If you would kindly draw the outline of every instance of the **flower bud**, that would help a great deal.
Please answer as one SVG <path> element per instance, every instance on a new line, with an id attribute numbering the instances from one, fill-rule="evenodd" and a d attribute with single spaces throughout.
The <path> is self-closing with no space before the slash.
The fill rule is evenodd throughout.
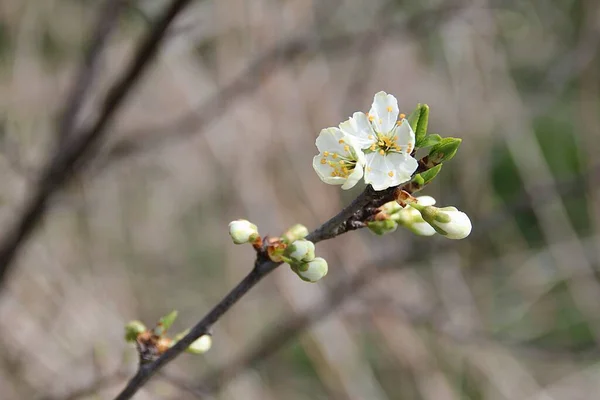
<path id="1" fill-rule="evenodd" d="M 428 222 L 438 233 L 450 239 L 462 239 L 468 236 L 472 229 L 472 225 L 468 216 L 463 212 L 459 211 L 454 207 L 437 208 L 432 206 L 428 206 L 421 209 L 420 211 L 424 220 Z"/>
<path id="2" fill-rule="evenodd" d="M 186 350 L 187 352 L 195 354 L 202 354 L 208 351 L 212 346 L 212 336 L 209 334 L 205 334 L 193 342 Z"/>
<path id="3" fill-rule="evenodd" d="M 308 233 L 308 229 L 304 226 L 300 224 L 296 224 L 290 228 L 284 233 L 282 237 L 286 243 L 291 243 L 295 241 L 303 238 L 307 236 L 309 232 Z"/>
<path id="4" fill-rule="evenodd" d="M 328 270 L 328 265 L 325 259 L 320 257 L 316 257 L 311 261 L 307 263 L 292 265 L 292 270 L 303 280 L 309 282 L 316 282 L 322 278 L 327 274 Z"/>
<path id="5" fill-rule="evenodd" d="M 421 236 L 431 236 L 436 233 L 435 229 L 425 221 L 421 215 L 421 213 L 414 208 L 410 207 L 406 207 L 393 216 L 398 223 L 398 224 L 406 228 L 415 234 Z M 436 201 L 428 196 L 422 196 L 430 198 L 434 202 Z M 424 200 L 425 202 L 429 202 L 429 200 Z"/>
<path id="6" fill-rule="evenodd" d="M 236 220 L 229 223 L 229 233 L 233 240 L 234 244 L 242 244 L 250 242 L 256 240 L 259 236 L 257 226 L 253 224 L 246 220 Z"/>
<path id="7" fill-rule="evenodd" d="M 313 260 L 315 257 L 315 248 L 314 244 L 310 241 L 304 239 L 300 239 L 295 241 L 290 245 L 286 248 L 286 255 L 294 261 L 302 263 L 303 262 L 307 262 Z"/>
<path id="8" fill-rule="evenodd" d="M 398 225 L 394 220 L 390 219 L 384 219 L 386 220 L 375 221 L 371 221 L 367 223 L 367 227 L 374 233 L 378 235 L 382 235 L 393 232 L 397 229 Z"/>
<path id="9" fill-rule="evenodd" d="M 386 203 L 378 209 L 382 212 L 388 215 L 391 215 L 397 212 L 403 208 L 395 201 L 391 201 L 391 202 Z"/>
<path id="10" fill-rule="evenodd" d="M 146 326 L 141 322 L 137 320 L 134 320 L 127 323 L 125 327 L 125 340 L 128 342 L 135 342 L 139 334 L 147 330 Z"/>

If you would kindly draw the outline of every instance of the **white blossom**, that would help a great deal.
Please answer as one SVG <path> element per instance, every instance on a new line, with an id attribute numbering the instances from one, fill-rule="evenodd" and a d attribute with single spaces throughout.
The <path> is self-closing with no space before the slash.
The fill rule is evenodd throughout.
<path id="1" fill-rule="evenodd" d="M 397 101 L 394 96 L 381 91 L 374 96 L 374 100 L 368 115 L 358 111 L 348 120 L 339 125 L 344 134 L 351 136 L 360 148 L 364 150 L 366 163 L 364 175 L 366 183 L 371 184 L 375 190 L 380 191 L 392 186 L 396 186 L 410 180 L 418 165 L 417 161 L 410 155 L 415 145 L 415 135 L 408 121 L 401 115 L 398 121 L 399 111 Z"/>
<path id="2" fill-rule="evenodd" d="M 212 346 L 212 336 L 209 334 L 205 334 L 196 340 L 188 347 L 187 351 L 191 353 L 200 354 L 207 352 Z"/>
<path id="3" fill-rule="evenodd" d="M 420 212 L 416 209 L 408 205 L 395 214 L 394 218 L 398 223 L 417 235 L 424 236 L 431 236 L 436 233 L 435 229 L 428 223 L 424 220 Z M 430 196 L 421 196 L 416 198 L 418 206 L 431 206 L 435 204 L 436 200 Z"/>
<path id="4" fill-rule="evenodd" d="M 259 236 L 257 226 L 253 224 L 246 220 L 236 220 L 229 223 L 229 233 L 233 240 L 234 244 L 242 244 L 247 243 L 254 240 Z"/>
<path id="5" fill-rule="evenodd" d="M 322 130 L 319 136 L 316 140 L 316 145 L 320 154 L 314 157 L 313 162 L 313 167 L 322 181 L 328 184 L 337 185 L 342 185 L 342 189 L 351 189 L 363 176 L 365 161 L 365 156 L 357 144 L 354 138 L 350 137 L 337 128 L 328 128 Z"/>
<path id="6" fill-rule="evenodd" d="M 468 216 L 463 212 L 458 210 L 454 207 L 445 207 L 439 209 L 438 215 L 431 223 L 435 227 L 444 231 L 446 233 L 444 236 L 450 239 L 462 239 L 468 236 L 472 229 L 472 225 Z M 440 220 L 448 220 L 443 222 Z"/>
<path id="7" fill-rule="evenodd" d="M 468 216 L 464 213 L 451 206 L 450 207 L 438 208 L 431 206 L 422 207 L 421 205 L 417 207 L 424 220 L 428 222 L 436 231 L 438 233 L 450 239 L 462 239 L 468 236 L 472 229 L 472 225 Z"/>
<path id="8" fill-rule="evenodd" d="M 297 262 L 307 262 L 313 260 L 315 257 L 315 248 L 314 244 L 310 241 L 303 239 L 294 241 L 288 248 L 287 251 L 288 256 L 293 260 Z"/>
<path id="9" fill-rule="evenodd" d="M 297 273 L 297 274 L 301 279 L 310 282 L 316 282 L 322 278 L 327 274 L 328 270 L 328 265 L 326 260 L 320 257 L 316 257 L 312 261 L 300 265 L 296 265 L 291 268 Z"/>

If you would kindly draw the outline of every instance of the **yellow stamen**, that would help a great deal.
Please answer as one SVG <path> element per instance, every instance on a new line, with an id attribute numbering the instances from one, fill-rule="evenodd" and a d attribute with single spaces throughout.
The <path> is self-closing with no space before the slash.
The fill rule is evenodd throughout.
<path id="1" fill-rule="evenodd" d="M 368 117 L 368 119 L 371 123 L 374 119 L 374 116 L 373 116 L 369 114 Z"/>
<path id="2" fill-rule="evenodd" d="M 345 145 L 344 148 L 345 151 L 348 152 L 349 152 L 350 148 L 349 145 Z"/>
<path id="3" fill-rule="evenodd" d="M 407 116 L 403 113 L 401 113 L 399 116 L 400 119 L 403 119 Z"/>
<path id="4" fill-rule="evenodd" d="M 370 167 L 368 167 L 366 168 L 368 172 L 371 172 L 372 170 L 372 168 Z"/>
<path id="5" fill-rule="evenodd" d="M 346 164 L 345 163 L 345 161 L 344 160 L 340 160 L 339 164 L 342 165 Z"/>
<path id="6" fill-rule="evenodd" d="M 332 177 L 336 177 L 337 175 L 337 174 L 334 170 L 331 174 Z"/>
<path id="7" fill-rule="evenodd" d="M 341 139 L 337 142 L 340 144 L 344 144 L 346 142 L 342 139 Z"/>
<path id="8" fill-rule="evenodd" d="M 368 135 L 368 139 L 371 140 L 373 139 L 373 135 Z"/>
<path id="9" fill-rule="evenodd" d="M 332 156 L 333 159 L 337 159 L 338 158 L 338 154 L 336 153 L 335 152 Z"/>
<path id="10" fill-rule="evenodd" d="M 392 112 L 393 108 L 390 106 L 388 106 L 387 109 L 388 112 Z"/>
<path id="11" fill-rule="evenodd" d="M 385 152 L 382 148 L 380 151 L 379 149 L 379 154 L 383 156 L 384 154 L 385 156 Z"/>
<path id="12" fill-rule="evenodd" d="M 372 144 L 370 147 L 370 149 L 371 151 L 375 151 L 376 149 L 376 144 Z"/>
<path id="13" fill-rule="evenodd" d="M 389 171 L 388 174 L 389 177 L 393 177 L 394 176 L 394 172 L 393 171 Z"/>
<path id="14" fill-rule="evenodd" d="M 329 156 L 329 152 L 327 151 L 326 151 L 322 154 L 326 157 Z"/>
<path id="15" fill-rule="evenodd" d="M 322 158 L 320 162 L 322 164 L 326 164 L 327 162 L 328 161 L 324 158 Z"/>

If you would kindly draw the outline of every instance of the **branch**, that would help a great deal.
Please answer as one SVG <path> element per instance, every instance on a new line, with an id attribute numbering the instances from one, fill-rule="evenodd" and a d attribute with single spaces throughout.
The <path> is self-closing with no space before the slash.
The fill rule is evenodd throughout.
<path id="1" fill-rule="evenodd" d="M 449 17 L 463 9 L 462 5 L 457 2 L 447 2 L 437 8 L 428 9 L 413 15 L 398 23 L 390 24 L 384 28 L 380 27 L 369 29 L 359 33 L 345 34 L 323 37 L 315 33 L 308 34 L 284 41 L 261 54 L 242 72 L 233 80 L 197 107 L 158 126 L 150 126 L 124 133 L 125 138 L 114 144 L 103 157 L 99 167 L 105 166 L 109 163 L 159 146 L 167 142 L 172 143 L 189 137 L 199 132 L 211 121 L 224 114 L 232 103 L 255 91 L 273 74 L 275 70 L 292 62 L 298 57 L 311 53 L 327 51 L 337 52 L 349 49 L 356 53 L 356 45 L 371 43 L 380 39 L 382 35 L 416 34 L 439 21 Z M 389 12 L 389 5 L 383 8 Z"/>
<path id="2" fill-rule="evenodd" d="M 328 292 L 327 297 L 305 311 L 299 314 L 287 318 L 279 327 L 268 332 L 260 337 L 260 342 L 248 352 L 240 357 L 235 361 L 220 369 L 215 370 L 205 375 L 194 389 L 195 393 L 201 396 L 213 393 L 234 377 L 240 372 L 275 353 L 297 335 L 332 312 L 347 299 L 349 293 L 356 294 L 368 284 L 373 282 L 387 272 L 392 271 L 396 264 L 390 263 L 384 263 L 380 261 L 376 263 L 370 263 L 366 266 L 362 267 L 359 271 L 344 279 Z"/>
<path id="3" fill-rule="evenodd" d="M 257 250 L 257 257 L 253 268 L 250 273 L 221 300 L 204 318 L 193 327 L 187 335 L 153 362 L 140 363 L 138 371 L 115 400 L 126 400 L 131 398 L 149 379 L 165 365 L 174 359 L 183 352 L 197 339 L 203 335 L 208 333 L 212 325 L 217 321 L 242 297 L 263 278 L 282 264 L 274 262 L 269 259 L 265 249 Z M 378 192 L 373 190 L 370 185 L 349 205 L 336 215 L 308 235 L 307 239 L 315 243 L 335 237 L 352 230 L 364 227 L 364 223 L 375 213 L 376 208 L 394 199 L 394 192 L 397 188 L 391 188 Z M 411 184 L 407 183 L 402 189 L 411 189 Z"/>
<path id="4" fill-rule="evenodd" d="M 125 4 L 124 0 L 106 0 L 100 12 L 95 30 L 92 35 L 89 47 L 71 90 L 67 98 L 66 105 L 60 119 L 57 130 L 57 141 L 59 146 L 70 137 L 79 113 L 84 102 L 86 93 L 93 83 L 97 70 L 98 65 L 107 41 L 112 31 L 117 25 L 119 13 Z"/>
<path id="5" fill-rule="evenodd" d="M 139 80 L 153 58 L 163 40 L 169 26 L 178 14 L 189 4 L 192 0 L 173 0 L 153 27 L 143 39 L 128 67 L 107 93 L 101 110 L 95 122 L 88 129 L 84 128 L 70 140 L 59 147 L 49 161 L 41 176 L 33 194 L 26 200 L 24 209 L 19 217 L 0 242 L 0 290 L 5 282 L 7 273 L 18 251 L 29 237 L 44 215 L 54 194 L 65 184 L 77 169 L 81 169 L 90 158 L 89 156 L 107 133 L 107 127 L 112 121 L 131 90 Z"/>

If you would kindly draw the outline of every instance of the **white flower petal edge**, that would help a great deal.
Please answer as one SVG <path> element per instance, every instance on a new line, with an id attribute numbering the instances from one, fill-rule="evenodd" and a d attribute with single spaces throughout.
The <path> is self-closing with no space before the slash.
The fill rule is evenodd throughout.
<path id="1" fill-rule="evenodd" d="M 424 206 L 432 206 L 436 204 L 436 199 L 430 196 L 420 196 L 418 197 L 417 198 L 417 204 Z"/>
<path id="2" fill-rule="evenodd" d="M 345 134 L 339 128 L 328 128 L 322 130 L 316 140 L 316 146 L 321 153 L 313 158 L 313 167 L 321 180 L 327 184 L 338 185 L 342 185 L 342 189 L 351 189 L 363 177 L 365 158 L 363 153 L 357 144 L 354 138 Z"/>
<path id="3" fill-rule="evenodd" d="M 361 112 L 355 112 L 352 117 L 340 124 L 340 129 L 346 134 L 352 137 L 360 148 L 363 149 L 369 148 L 374 142 L 376 135 L 368 118 L 367 115 Z"/>
<path id="4" fill-rule="evenodd" d="M 390 95 L 383 91 L 376 93 L 370 110 L 369 115 L 373 117 L 372 121 L 376 131 L 382 133 L 390 132 L 395 126 L 399 114 L 399 110 L 397 100 L 393 95 Z"/>
<path id="5" fill-rule="evenodd" d="M 450 206 L 439 209 L 439 211 L 444 213 L 450 218 L 450 222 L 445 223 L 434 220 L 432 223 L 443 230 L 448 234 L 444 236 L 450 239 L 462 239 L 468 236 L 473 228 L 470 220 L 466 213 L 458 210 L 454 207 Z"/>
<path id="6" fill-rule="evenodd" d="M 392 186 L 397 186 L 410 180 L 414 172 L 418 166 L 418 162 L 409 155 L 401 153 L 390 153 L 382 156 L 377 152 L 366 154 L 366 159 L 365 182 L 372 185 L 374 190 L 379 191 L 384 190 Z"/>

